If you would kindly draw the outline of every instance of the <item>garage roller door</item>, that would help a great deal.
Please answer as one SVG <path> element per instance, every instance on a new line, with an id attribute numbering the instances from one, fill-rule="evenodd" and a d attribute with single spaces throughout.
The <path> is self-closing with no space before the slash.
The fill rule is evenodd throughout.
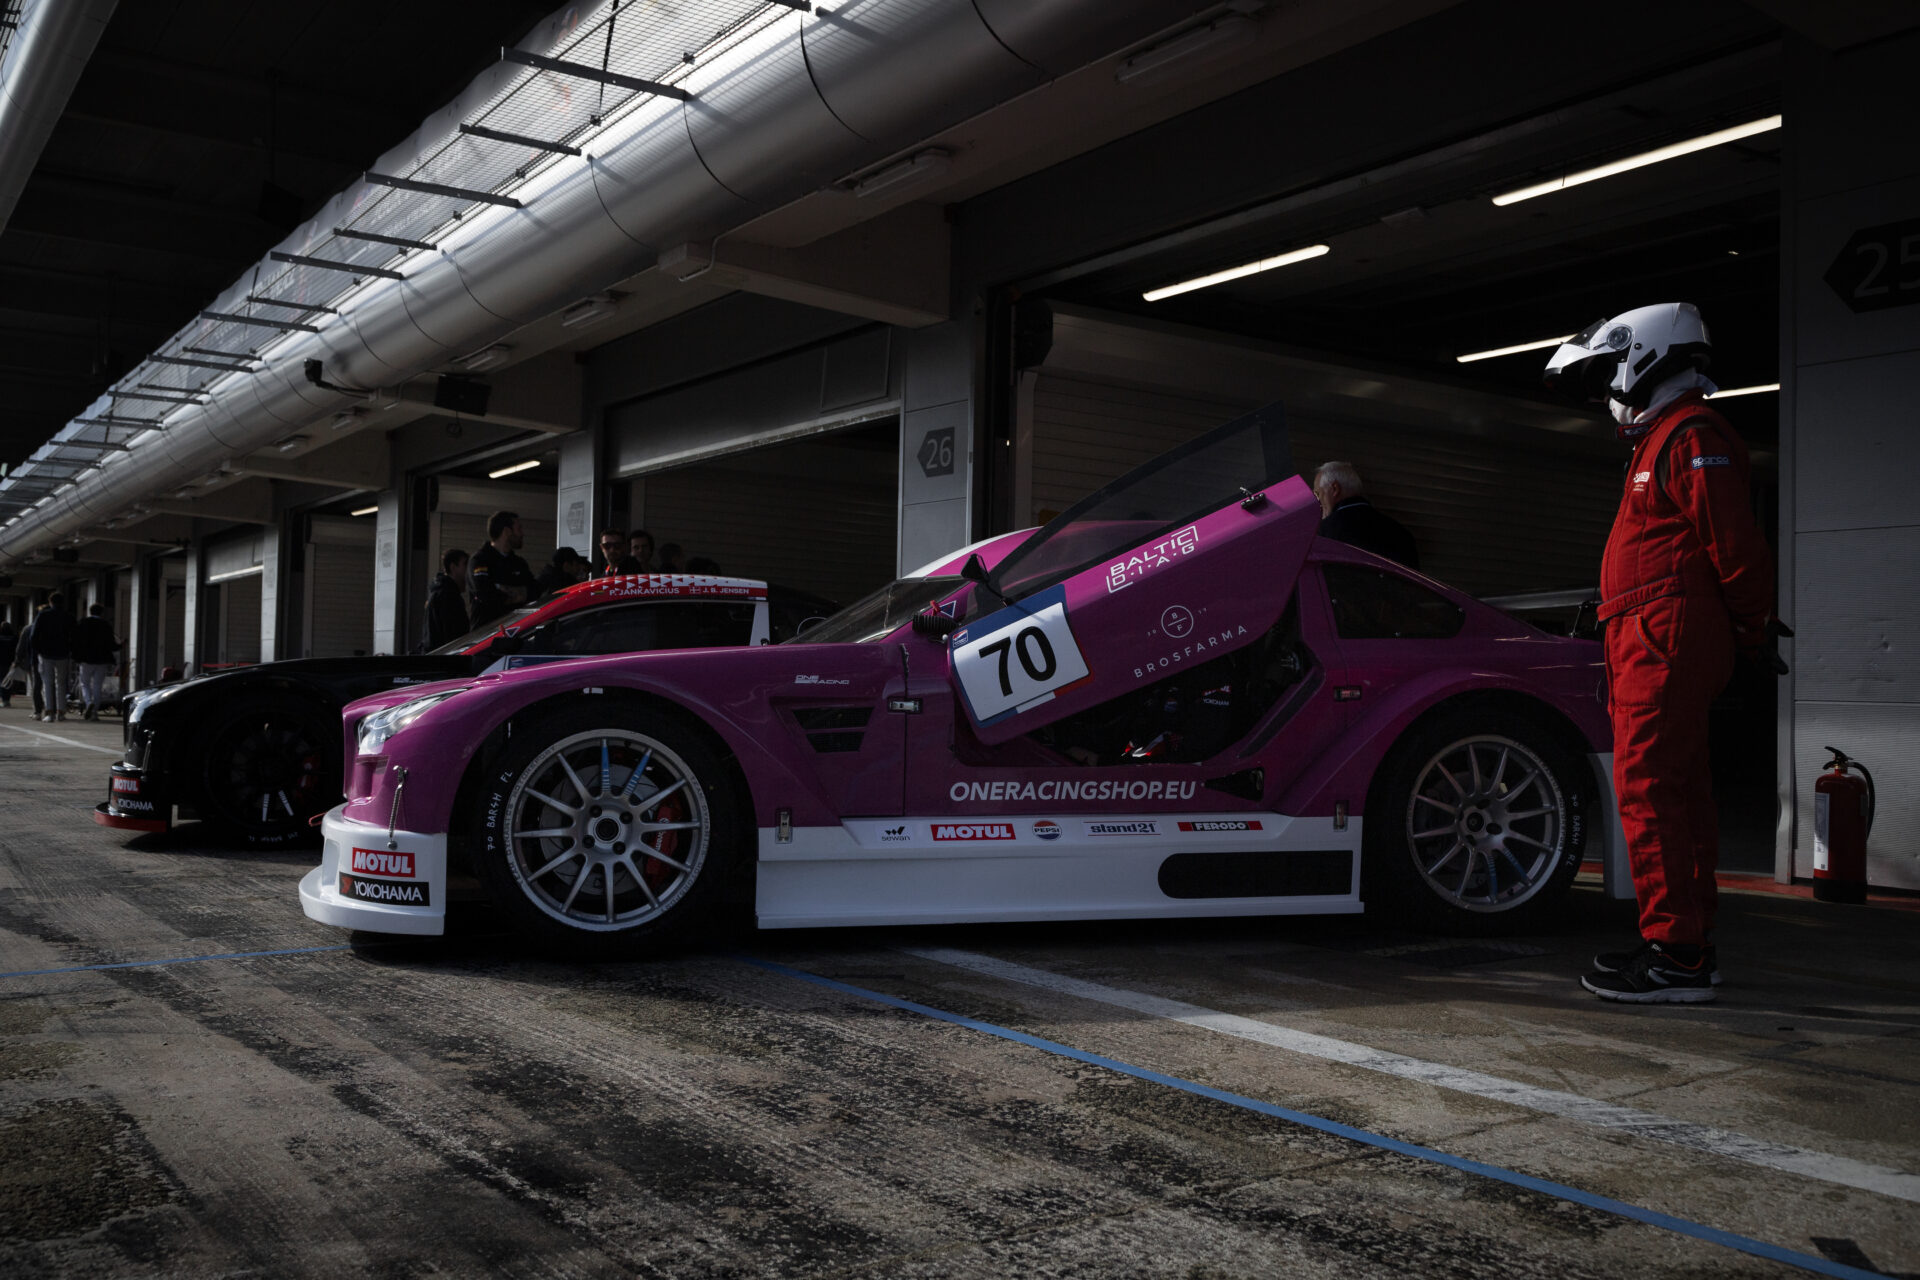
<path id="1" fill-rule="evenodd" d="M 372 652 L 374 608 L 374 525 L 368 519 L 314 516 L 309 522 L 309 543 L 306 561 L 306 640 L 302 652 L 308 657 L 345 657 Z"/>
<path id="2" fill-rule="evenodd" d="M 1510 437 L 1489 437 L 1418 428 L 1336 422 L 1289 409 L 1294 464 L 1307 476 L 1323 461 L 1342 457 L 1359 467 L 1372 501 L 1413 530 L 1426 572 L 1468 592 L 1490 594 L 1593 585 L 1618 496 L 1619 462 L 1558 449 L 1553 435 L 1541 431 L 1537 444 L 1516 445 Z M 1043 371 L 1034 386 L 1031 422 L 1031 519 L 1042 519 L 1177 443 L 1255 407 L 1253 403 Z"/>

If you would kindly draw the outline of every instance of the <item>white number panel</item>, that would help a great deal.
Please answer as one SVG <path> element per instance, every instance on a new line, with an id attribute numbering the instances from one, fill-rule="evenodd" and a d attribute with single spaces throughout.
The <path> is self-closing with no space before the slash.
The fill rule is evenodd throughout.
<path id="1" fill-rule="evenodd" d="M 1064 605 L 1064 589 L 1054 588 L 990 615 L 956 633 L 952 643 L 952 670 L 976 722 L 982 725 L 1049 701 L 1058 691 L 1088 678 L 1090 671 L 1072 631 Z"/>

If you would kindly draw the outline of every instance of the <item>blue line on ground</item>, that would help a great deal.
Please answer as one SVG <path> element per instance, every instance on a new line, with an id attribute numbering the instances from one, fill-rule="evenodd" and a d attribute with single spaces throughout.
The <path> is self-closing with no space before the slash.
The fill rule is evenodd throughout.
<path id="1" fill-rule="evenodd" d="M 183 964 L 217 960 L 228 960 L 310 954 L 351 949 L 351 944 L 334 945 L 303 948 L 220 954 L 75 966 L 48 969 L 0 973 L 0 979 L 7 979 L 81 972 Z"/>
<path id="2" fill-rule="evenodd" d="M 1490 1164 L 1472 1160 L 1148 1069 L 994 1024 L 988 1023 L 752 956 L 738 956 L 742 962 L 801 981 L 952 1024 L 1059 1056 L 1282 1120 L 1383 1150 L 1411 1157 L 1539 1193 L 1765 1259 L 1845 1280 L 1871 1280 L 1880 1273 L 1853 1267 Z"/>

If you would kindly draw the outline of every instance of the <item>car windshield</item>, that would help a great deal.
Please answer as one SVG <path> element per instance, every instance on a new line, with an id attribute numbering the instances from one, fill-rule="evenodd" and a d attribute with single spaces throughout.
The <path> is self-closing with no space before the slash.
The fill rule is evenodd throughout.
<path id="1" fill-rule="evenodd" d="M 456 655 L 462 653 L 492 636 L 505 627 L 519 624 L 547 603 L 551 595 L 538 601 L 521 607 L 481 625 L 431 651 L 435 655 Z"/>
<path id="2" fill-rule="evenodd" d="M 881 639 L 907 623 L 916 612 L 963 584 L 964 580 L 955 575 L 934 577 L 897 579 L 817 625 L 805 630 L 785 643 L 809 644 L 824 643 L 863 643 Z"/>
<path id="3" fill-rule="evenodd" d="M 1078 502 L 1019 546 L 989 574 L 988 587 L 995 594 L 1010 601 L 1052 585 L 1085 568 L 1181 526 L 1244 496 L 1243 491 L 1258 491 L 1294 474 L 1281 406 L 1275 403 L 1213 430 L 1146 463 Z"/>

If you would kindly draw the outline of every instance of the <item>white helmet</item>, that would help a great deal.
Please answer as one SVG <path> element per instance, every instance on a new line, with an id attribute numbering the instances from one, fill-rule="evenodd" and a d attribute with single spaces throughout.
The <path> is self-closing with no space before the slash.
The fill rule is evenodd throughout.
<path id="1" fill-rule="evenodd" d="M 1685 368 L 1704 371 L 1710 362 L 1712 344 L 1697 308 L 1687 303 L 1666 303 L 1637 308 L 1594 323 L 1555 349 L 1544 374 L 1548 388 L 1574 399 L 1588 401 L 1614 400 L 1634 410 L 1644 409 L 1658 386 Z"/>

